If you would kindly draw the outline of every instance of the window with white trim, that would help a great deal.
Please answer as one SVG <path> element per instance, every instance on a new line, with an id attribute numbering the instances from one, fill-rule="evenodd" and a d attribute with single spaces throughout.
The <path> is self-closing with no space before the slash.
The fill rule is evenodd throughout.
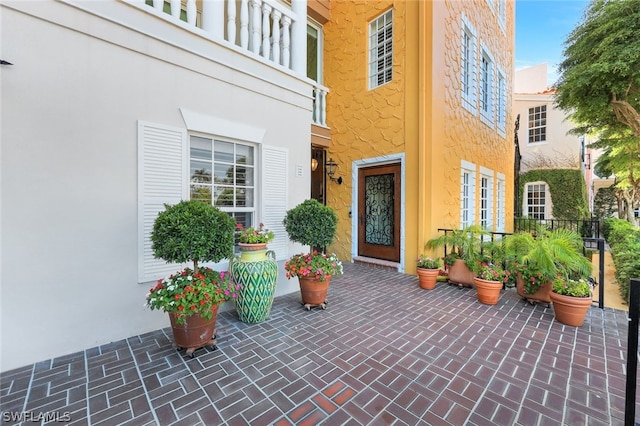
<path id="1" fill-rule="evenodd" d="M 323 37 L 322 26 L 311 21 L 308 21 L 307 30 L 307 77 L 318 83 L 322 84 L 323 45 Z"/>
<path id="2" fill-rule="evenodd" d="M 182 109 L 187 129 L 142 121 L 138 122 L 138 281 L 142 283 L 156 280 L 186 266 L 167 263 L 154 257 L 150 237 L 157 214 L 164 210 L 164 204 L 175 204 L 185 199 L 194 198 L 205 200 L 234 216 L 238 222 L 250 226 L 262 221 L 276 236 L 269 248 L 275 251 L 277 261 L 288 258 L 288 240 L 282 221 L 287 212 L 288 149 L 262 144 L 261 137 L 264 133 L 242 123 L 233 123 L 207 116 L 206 121 L 198 121 L 203 115 Z M 205 136 L 216 134 L 202 128 L 204 123 L 227 133 L 221 136 Z M 197 128 L 199 135 L 188 134 L 188 128 Z"/>
<path id="3" fill-rule="evenodd" d="M 245 227 L 255 225 L 254 220 L 256 209 L 256 164 L 255 147 L 251 145 L 231 142 L 206 137 L 190 135 L 190 198 L 204 201 L 212 204 L 221 210 L 227 212 Z"/>
<path id="4" fill-rule="evenodd" d="M 505 74 L 501 69 L 497 69 L 497 86 L 496 125 L 499 135 L 506 136 L 506 87 Z"/>
<path id="5" fill-rule="evenodd" d="M 369 23 L 369 89 L 373 89 L 377 87 L 392 81 L 393 67 L 393 10 L 390 10 Z"/>
<path id="6" fill-rule="evenodd" d="M 472 163 L 462 160 L 461 167 L 461 173 L 460 214 L 461 219 L 460 220 L 461 228 L 464 228 L 475 223 L 475 197 L 476 175 L 476 165 Z"/>
<path id="7" fill-rule="evenodd" d="M 480 112 L 481 120 L 486 124 L 493 127 L 494 117 L 494 63 L 493 58 L 487 49 L 483 46 L 481 55 L 480 84 Z"/>
<path id="8" fill-rule="evenodd" d="M 534 107 L 528 109 L 528 142 L 531 143 L 546 142 L 547 108 L 546 104 Z"/>
<path id="9" fill-rule="evenodd" d="M 475 56 L 477 39 L 475 30 L 468 20 L 463 15 L 462 22 L 461 57 L 461 88 L 462 104 L 465 109 L 476 115 L 476 83 L 476 63 Z"/>
<path id="10" fill-rule="evenodd" d="M 504 32 L 506 32 L 506 16 L 507 0 L 498 0 L 498 21 L 499 25 Z"/>
<path id="11" fill-rule="evenodd" d="M 498 173 L 496 186 L 497 192 L 496 203 L 496 231 L 501 232 L 505 232 L 505 175 L 502 173 Z"/>
<path id="12" fill-rule="evenodd" d="M 535 219 L 544 220 L 548 218 L 549 204 L 548 200 L 549 198 L 548 185 L 544 182 L 534 182 L 525 184 L 525 192 L 524 215 L 530 218 Z"/>
<path id="13" fill-rule="evenodd" d="M 480 224 L 483 229 L 491 230 L 493 225 L 493 171 L 492 171 L 481 166 L 480 177 Z"/>

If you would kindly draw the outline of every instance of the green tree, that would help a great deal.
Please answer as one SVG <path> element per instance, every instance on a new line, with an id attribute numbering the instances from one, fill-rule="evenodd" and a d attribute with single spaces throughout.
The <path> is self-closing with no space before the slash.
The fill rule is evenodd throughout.
<path id="1" fill-rule="evenodd" d="M 613 130 L 628 127 L 638 138 L 640 135 L 640 0 L 592 0 L 581 22 L 569 35 L 565 43 L 564 58 L 559 67 L 560 77 L 557 83 L 556 102 L 560 108 L 570 113 L 572 119 L 580 127 L 575 131 L 582 134 L 609 128 Z"/>
<path id="2" fill-rule="evenodd" d="M 603 148 L 604 152 L 598 159 L 595 166 L 595 171 L 598 176 L 605 177 L 614 176 L 613 194 L 616 198 L 618 209 L 618 217 L 634 223 L 634 210 L 640 202 L 640 156 L 637 152 L 637 148 L 640 144 L 640 138 L 634 135 L 631 130 L 625 129 L 621 132 L 615 133 L 608 129 L 601 133 L 599 141 L 591 145 L 592 147 Z"/>

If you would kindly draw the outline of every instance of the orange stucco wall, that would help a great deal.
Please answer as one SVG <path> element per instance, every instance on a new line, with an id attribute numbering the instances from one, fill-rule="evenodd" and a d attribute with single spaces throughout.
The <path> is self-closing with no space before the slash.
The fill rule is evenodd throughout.
<path id="1" fill-rule="evenodd" d="M 345 180 L 341 186 L 328 181 L 327 203 L 336 209 L 339 219 L 338 236 L 331 249 L 344 259 L 351 259 L 352 221 L 349 215 L 353 200 L 352 162 L 398 154 L 404 155 L 404 198 L 403 247 L 405 272 L 415 272 L 415 260 L 427 239 L 437 235 L 437 228 L 446 227 L 458 228 L 460 223 L 460 164 L 462 159 L 504 174 L 506 181 L 506 198 L 507 225 L 511 222 L 513 191 L 513 158 L 511 98 L 507 99 L 507 120 L 506 137 L 500 136 L 474 116 L 462 108 L 460 91 L 461 13 L 465 14 L 475 27 L 479 38 L 491 51 L 495 60 L 506 74 L 507 93 L 511 93 L 513 61 L 513 4 L 508 2 L 506 35 L 497 25 L 497 18 L 484 1 L 331 1 L 331 20 L 324 27 L 324 83 L 330 90 L 327 102 L 327 122 L 331 130 L 331 143 L 329 154 L 340 166 L 337 173 Z M 368 90 L 368 23 L 393 7 L 393 81 L 373 90 Z"/>

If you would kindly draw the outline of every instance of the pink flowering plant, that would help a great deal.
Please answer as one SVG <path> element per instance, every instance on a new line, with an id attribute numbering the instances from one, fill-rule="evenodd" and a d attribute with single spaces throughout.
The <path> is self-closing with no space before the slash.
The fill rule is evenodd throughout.
<path id="1" fill-rule="evenodd" d="M 263 223 L 259 223 L 259 227 L 250 227 L 246 228 L 240 223 L 236 223 L 236 229 L 237 233 L 239 242 L 245 244 L 254 244 L 267 243 L 274 239 L 275 236 L 273 232 L 265 227 Z"/>
<path id="2" fill-rule="evenodd" d="M 182 324 L 187 316 L 194 315 L 199 315 L 207 319 L 211 319 L 213 314 L 212 310 L 213 306 L 221 304 L 232 299 L 236 299 L 240 285 L 232 281 L 230 272 L 225 271 L 219 272 L 202 266 L 196 274 L 188 267 L 166 278 L 158 280 L 155 286 L 151 288 L 146 298 L 146 306 L 152 310 L 161 310 L 167 313 L 177 313 L 177 322 Z"/>
<path id="3" fill-rule="evenodd" d="M 427 256 L 423 254 L 421 254 L 417 259 L 417 267 L 419 268 L 430 269 L 439 269 L 441 265 L 440 259 L 439 258 L 435 258 L 435 259 Z"/>
<path id="4" fill-rule="evenodd" d="M 314 251 L 311 253 L 306 253 L 298 254 L 293 256 L 285 262 L 286 277 L 289 279 L 295 277 L 316 278 L 322 281 L 326 280 L 327 276 L 340 275 L 343 273 L 343 266 L 341 262 L 335 254 L 325 254 Z"/>
<path id="5" fill-rule="evenodd" d="M 477 261 L 476 268 L 475 266 L 474 271 L 478 278 L 485 280 L 492 281 L 497 281 L 506 284 L 510 282 L 511 272 L 508 270 L 506 270 L 500 266 L 489 262 L 481 261 Z"/>

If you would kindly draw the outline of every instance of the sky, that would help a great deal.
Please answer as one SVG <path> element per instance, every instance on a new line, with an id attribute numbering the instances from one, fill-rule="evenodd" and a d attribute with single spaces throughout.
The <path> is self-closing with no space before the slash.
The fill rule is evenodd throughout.
<path id="1" fill-rule="evenodd" d="M 581 20 L 584 12 L 589 4 L 589 0 L 516 0 L 516 21 L 515 32 L 516 36 L 515 65 L 516 70 L 543 63 L 547 63 L 548 79 L 548 85 L 551 86 L 558 78 L 557 66 L 562 61 L 565 41 L 570 32 L 576 27 Z"/>

